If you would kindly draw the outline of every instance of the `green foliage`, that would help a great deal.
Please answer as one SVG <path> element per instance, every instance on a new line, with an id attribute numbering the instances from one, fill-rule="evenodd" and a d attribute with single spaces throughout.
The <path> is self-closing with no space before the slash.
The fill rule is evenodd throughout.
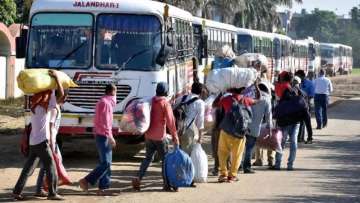
<path id="1" fill-rule="evenodd" d="M 16 5 L 14 1 L 15 0 L 1 0 L 0 7 L 0 22 L 2 22 L 7 25 L 10 25 L 15 22 L 16 18 Z"/>
<path id="2" fill-rule="evenodd" d="M 354 66 L 360 66 L 360 55 L 356 54 L 360 52 L 360 43 L 359 39 L 360 33 L 360 7 L 353 7 L 350 12 L 351 20 L 341 19 L 339 20 L 334 12 L 328 11 L 324 11 L 316 9 L 309 14 L 304 11 L 302 17 L 294 19 L 293 27 L 295 25 L 296 35 L 291 37 L 300 38 L 305 38 L 309 36 L 313 36 L 315 40 L 322 42 L 336 43 L 340 43 L 352 46 L 353 48 Z"/>

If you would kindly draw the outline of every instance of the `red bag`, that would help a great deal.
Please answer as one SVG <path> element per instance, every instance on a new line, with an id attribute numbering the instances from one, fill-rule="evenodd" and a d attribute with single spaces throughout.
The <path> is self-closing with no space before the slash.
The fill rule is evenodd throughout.
<path id="1" fill-rule="evenodd" d="M 29 124 L 29 125 L 25 127 L 23 134 L 21 137 L 20 142 L 20 150 L 22 154 L 26 157 L 29 155 L 29 139 L 32 127 L 31 128 L 31 124 Z"/>
<path id="2" fill-rule="evenodd" d="M 282 133 L 280 129 L 271 129 L 271 136 L 270 133 L 270 129 L 266 128 L 262 128 L 260 134 L 260 135 L 257 139 L 256 144 L 258 147 L 272 150 L 278 152 L 282 152 L 282 145 L 281 147 L 282 139 Z"/>
<path id="3" fill-rule="evenodd" d="M 61 159 L 57 153 L 54 152 L 52 153 L 53 157 L 56 167 L 58 178 L 58 184 L 59 186 L 66 185 L 71 185 L 72 183 L 66 170 L 62 163 Z M 47 176 L 44 180 L 43 187 L 45 191 L 48 191 Z"/>

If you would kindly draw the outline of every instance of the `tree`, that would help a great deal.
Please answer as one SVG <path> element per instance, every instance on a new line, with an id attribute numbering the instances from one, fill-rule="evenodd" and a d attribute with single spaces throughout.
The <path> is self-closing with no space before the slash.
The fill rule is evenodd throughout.
<path id="1" fill-rule="evenodd" d="M 338 29 L 337 22 L 337 17 L 335 13 L 331 11 L 324 11 L 317 9 L 315 9 L 311 14 L 307 14 L 300 18 L 296 19 L 295 26 L 296 33 L 298 38 L 305 38 L 309 36 L 313 36 L 317 41 L 326 42 L 333 42 L 335 38 L 336 33 Z"/>
<path id="2" fill-rule="evenodd" d="M 2 0 L 2 1 L 0 5 L 0 22 L 2 22 L 7 25 L 10 25 L 15 22 L 17 16 L 16 15 L 16 5 L 14 1 L 15 0 Z"/>

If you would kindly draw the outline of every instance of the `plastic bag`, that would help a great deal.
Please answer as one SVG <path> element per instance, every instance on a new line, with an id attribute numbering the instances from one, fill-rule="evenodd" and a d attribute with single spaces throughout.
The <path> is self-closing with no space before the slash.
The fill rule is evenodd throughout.
<path id="1" fill-rule="evenodd" d="M 53 151 L 52 153 L 56 168 L 58 179 L 58 184 L 59 186 L 66 185 L 71 185 L 72 183 L 68 174 L 62 162 L 62 159 L 61 154 Z M 44 190 L 48 191 L 48 182 L 47 177 L 46 175 L 43 184 L 43 186 Z M 59 149 L 57 149 L 58 151 L 59 152 Z"/>
<path id="2" fill-rule="evenodd" d="M 195 172 L 194 181 L 202 183 L 207 182 L 208 170 L 208 162 L 207 155 L 203 149 L 202 150 L 201 144 L 197 143 L 198 144 L 195 144 L 191 153 L 191 158 L 194 166 Z"/>
<path id="3" fill-rule="evenodd" d="M 194 166 L 190 157 L 183 151 L 177 147 L 176 147 L 173 152 L 170 152 L 166 154 L 164 162 L 164 172 L 171 187 L 189 187 L 193 181 L 194 179 L 195 172 L 194 170 Z"/>
<path id="4" fill-rule="evenodd" d="M 247 87 L 254 83 L 256 79 L 257 75 L 257 73 L 255 69 L 249 68 L 244 68 L 228 67 L 230 68 L 225 68 L 221 69 L 213 70 L 208 74 L 206 82 L 206 86 L 208 90 L 212 93 L 216 93 L 223 92 L 230 88 L 236 88 Z"/>
<path id="5" fill-rule="evenodd" d="M 273 150 L 280 153 L 282 152 L 282 145 L 281 147 L 282 139 L 282 133 L 280 129 L 276 129 L 276 128 L 271 130 L 271 136 L 270 133 L 270 129 L 266 128 L 262 128 L 260 134 L 260 135 L 257 139 L 256 144 L 258 147 L 268 149 Z"/>
<path id="6" fill-rule="evenodd" d="M 17 77 L 17 79 L 18 87 L 26 94 L 33 94 L 41 92 L 47 90 L 56 89 L 57 85 L 55 79 L 49 75 L 49 69 L 26 69 L 21 71 Z M 65 90 L 71 87 L 77 87 L 77 86 L 69 76 L 63 72 L 59 71 L 57 71 L 57 73 L 59 77 L 60 82 Z"/>
<path id="7" fill-rule="evenodd" d="M 214 117 L 213 108 L 212 106 L 214 101 L 216 97 L 215 95 L 210 95 L 205 101 L 205 121 L 207 124 L 205 125 L 212 124 L 214 121 Z"/>
<path id="8" fill-rule="evenodd" d="M 133 100 L 125 109 L 124 113 L 121 119 L 120 126 L 119 126 L 121 131 L 130 133 L 134 135 L 138 135 L 143 134 L 147 131 L 150 125 L 150 119 L 151 105 L 149 101 L 142 99 L 136 99 L 138 100 Z"/>

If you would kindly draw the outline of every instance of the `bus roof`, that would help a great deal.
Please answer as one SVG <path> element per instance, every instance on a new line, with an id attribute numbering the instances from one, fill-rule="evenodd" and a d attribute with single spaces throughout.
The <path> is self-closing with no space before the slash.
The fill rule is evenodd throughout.
<path id="1" fill-rule="evenodd" d="M 260 37 L 264 37 L 268 38 L 272 40 L 274 37 L 273 33 L 264 32 L 262 31 L 254 30 L 243 28 L 237 28 L 237 34 L 243 35 L 247 35 Z"/>
<path id="2" fill-rule="evenodd" d="M 273 32 L 274 38 L 278 38 L 282 40 L 291 41 L 293 40 L 288 36 L 282 34 L 274 33 Z"/>
<path id="3" fill-rule="evenodd" d="M 122 1 L 116 0 L 35 0 L 31 8 L 30 17 L 38 12 L 85 12 L 97 14 L 100 13 L 120 13 L 139 14 L 143 14 L 156 15 L 162 18 L 164 13 L 164 7 L 166 4 L 159 2 L 147 0 L 120 0 Z M 192 21 L 192 15 L 188 12 L 174 6 L 169 5 L 169 16 L 175 17 L 186 20 Z"/>
<path id="4" fill-rule="evenodd" d="M 320 47 L 323 48 L 339 48 L 340 46 L 340 44 L 332 43 L 320 43 Z"/>
<path id="5" fill-rule="evenodd" d="M 211 20 L 198 17 L 193 17 L 193 24 L 202 25 L 205 20 L 205 26 L 207 27 L 211 27 L 220 29 L 224 29 L 230 31 L 236 32 L 236 27 L 232 25 L 219 22 Z"/>
<path id="6" fill-rule="evenodd" d="M 304 39 L 306 40 L 293 40 L 293 44 L 295 44 L 297 46 L 304 46 L 308 47 L 309 45 L 309 44 L 308 40 Z"/>

